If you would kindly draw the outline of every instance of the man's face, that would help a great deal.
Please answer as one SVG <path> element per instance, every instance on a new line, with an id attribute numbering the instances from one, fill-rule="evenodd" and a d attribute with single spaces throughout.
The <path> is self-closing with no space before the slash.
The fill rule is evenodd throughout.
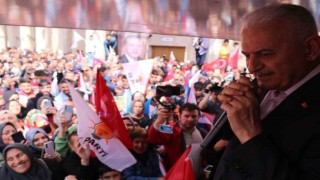
<path id="1" fill-rule="evenodd" d="M 111 39 L 111 35 L 107 35 L 106 38 L 109 42 Z"/>
<path id="2" fill-rule="evenodd" d="M 134 139 L 133 142 L 133 151 L 134 151 L 138 154 L 144 154 L 142 153 L 146 152 L 147 148 L 148 148 L 147 137 L 138 137 Z"/>
<path id="3" fill-rule="evenodd" d="M 81 145 L 77 134 L 73 134 L 72 136 L 71 134 L 69 146 L 72 151 L 76 152 L 77 150 Z"/>
<path id="4" fill-rule="evenodd" d="M 67 95 L 70 94 L 70 91 L 68 86 L 67 83 L 63 83 L 61 84 L 60 85 L 60 89 L 63 93 Z"/>
<path id="5" fill-rule="evenodd" d="M 158 75 L 151 74 L 149 79 L 149 83 L 151 84 L 155 84 L 159 81 L 157 79 Z"/>
<path id="6" fill-rule="evenodd" d="M 49 94 L 51 90 L 51 86 L 49 85 L 45 85 L 41 87 L 39 87 L 40 92 L 44 94 L 45 95 L 49 95 Z"/>
<path id="7" fill-rule="evenodd" d="M 30 83 L 21 83 L 19 86 L 22 92 L 23 92 L 27 94 L 31 93 L 32 89 L 32 87 Z"/>
<path id="8" fill-rule="evenodd" d="M 73 64 L 72 63 L 69 63 L 65 64 L 65 69 L 69 71 L 72 71 L 73 69 Z"/>
<path id="9" fill-rule="evenodd" d="M 123 78 L 122 79 L 122 85 L 124 89 L 130 89 L 130 87 L 127 79 Z"/>
<path id="10" fill-rule="evenodd" d="M 250 72 L 254 74 L 258 81 L 259 86 L 265 89 L 270 90 L 270 89 L 283 91 L 286 90 L 300 80 L 305 74 L 307 66 L 307 60 L 305 48 L 301 42 L 287 30 L 286 25 L 275 24 L 279 28 L 274 28 L 275 26 L 259 26 L 244 30 L 242 33 L 242 48 L 243 53 L 246 57 L 247 66 Z"/>
<path id="11" fill-rule="evenodd" d="M 66 73 L 64 78 L 73 82 L 74 82 L 75 78 L 75 75 L 72 73 Z"/>
<path id="12" fill-rule="evenodd" d="M 14 124 L 16 124 L 17 118 L 12 112 L 9 111 L 0 115 L 0 123 L 5 122 L 10 122 Z"/>
<path id="13" fill-rule="evenodd" d="M 203 95 L 204 89 L 195 89 L 195 97 L 201 97 Z"/>
<path id="14" fill-rule="evenodd" d="M 101 180 L 119 180 L 121 179 L 121 175 L 120 172 L 114 171 L 110 171 L 105 173 L 101 176 Z"/>
<path id="15" fill-rule="evenodd" d="M 194 128 L 199 119 L 199 111 L 197 110 L 193 110 L 191 111 L 182 111 L 182 113 L 180 115 L 180 124 L 182 128 L 182 129 L 186 130 L 190 130 Z"/>
<path id="16" fill-rule="evenodd" d="M 212 101 L 217 102 L 218 102 L 218 94 L 220 93 L 215 92 L 211 92 Z"/>
<path id="17" fill-rule="evenodd" d="M 131 57 L 131 58 L 135 58 L 136 59 L 140 56 L 142 48 L 142 43 L 140 39 L 136 38 L 128 38 L 126 42 L 125 50 L 126 50 L 127 55 Z"/>

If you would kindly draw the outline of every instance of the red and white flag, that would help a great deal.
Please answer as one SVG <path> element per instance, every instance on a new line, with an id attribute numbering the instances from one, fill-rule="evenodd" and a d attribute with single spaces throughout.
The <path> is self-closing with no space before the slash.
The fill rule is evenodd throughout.
<path id="1" fill-rule="evenodd" d="M 164 82 L 166 82 L 173 78 L 174 74 L 173 69 L 174 62 L 176 59 L 174 55 L 173 51 L 171 51 L 169 56 L 169 60 L 167 65 L 167 69 L 168 73 L 166 77 L 164 78 Z"/>
<path id="2" fill-rule="evenodd" d="M 217 69 L 221 70 L 220 71 L 220 72 L 224 72 L 226 68 L 228 63 L 226 59 L 221 58 L 216 60 L 215 60 L 210 63 L 207 63 L 205 62 L 202 68 L 202 70 L 207 71 L 213 71 Z"/>
<path id="3" fill-rule="evenodd" d="M 130 137 L 126 128 L 125 127 L 122 119 L 116 104 L 111 92 L 107 86 L 105 81 L 102 77 L 100 73 L 100 71 L 97 71 L 96 81 L 96 85 L 95 104 L 97 113 L 102 121 L 106 123 L 111 129 L 113 132 L 114 136 L 120 140 L 127 148 L 132 148 L 133 145 Z"/>
<path id="4" fill-rule="evenodd" d="M 201 149 L 200 144 L 192 144 L 188 146 L 188 147 L 180 157 L 178 160 L 166 175 L 165 178 L 168 180 L 194 180 L 199 178 L 200 177 L 201 163 L 202 160 L 200 155 Z"/>
<path id="5" fill-rule="evenodd" d="M 230 54 L 229 59 L 229 64 L 227 64 L 231 67 L 233 68 L 231 69 L 236 69 L 238 68 L 239 54 L 239 46 L 238 46 L 234 48 Z"/>
<path id="6" fill-rule="evenodd" d="M 79 141 L 84 148 L 89 143 L 90 148 L 95 154 L 100 161 L 108 166 L 121 172 L 124 169 L 136 163 L 136 160 L 128 150 L 121 142 L 117 137 L 115 133 L 110 126 L 100 120 L 96 113 L 92 111 L 88 105 L 76 90 L 69 84 L 69 87 L 72 98 L 75 103 L 77 118 L 78 116 L 78 130 L 77 130 Z"/>
<path id="7" fill-rule="evenodd" d="M 128 80 L 131 91 L 133 93 L 137 91 L 142 92 L 140 93 L 145 93 L 148 82 L 152 69 L 154 60 L 152 59 L 150 60 L 144 60 L 130 63 L 126 63 L 122 64 L 123 67 L 125 71 L 127 79 Z"/>
<path id="8" fill-rule="evenodd" d="M 202 70 L 198 70 L 190 79 L 189 82 L 188 86 L 189 84 L 190 89 L 187 99 L 186 103 L 187 102 L 190 103 L 197 104 L 195 94 L 194 84 L 197 82 L 198 82 L 199 79 L 201 74 L 200 75 L 201 71 Z"/>
<path id="9" fill-rule="evenodd" d="M 211 118 L 209 114 L 210 113 L 201 112 L 201 115 L 198 121 L 198 123 L 203 124 L 208 132 L 210 131 L 213 125 L 212 121 L 208 118 L 210 117 L 211 119 L 212 115 Z"/>

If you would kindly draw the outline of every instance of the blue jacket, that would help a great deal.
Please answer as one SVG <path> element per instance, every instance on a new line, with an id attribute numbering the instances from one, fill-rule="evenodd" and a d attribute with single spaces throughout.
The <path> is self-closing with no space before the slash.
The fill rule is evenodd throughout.
<path id="1" fill-rule="evenodd" d="M 159 164 L 159 157 L 156 151 L 152 148 L 148 148 L 148 149 L 144 154 L 140 155 L 139 155 L 132 151 L 132 153 L 136 159 L 137 163 L 123 170 L 122 175 L 122 179 L 125 180 L 157 180 L 158 178 L 163 176 L 160 169 Z"/>

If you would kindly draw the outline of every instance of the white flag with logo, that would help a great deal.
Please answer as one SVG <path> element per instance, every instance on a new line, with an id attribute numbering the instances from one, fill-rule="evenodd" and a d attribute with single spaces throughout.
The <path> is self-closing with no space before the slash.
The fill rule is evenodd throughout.
<path id="1" fill-rule="evenodd" d="M 101 121 L 97 114 L 91 110 L 91 109 L 88 105 L 76 90 L 70 85 L 69 86 L 70 92 L 76 108 L 77 109 L 76 113 L 78 118 L 78 132 L 77 130 L 79 141 L 84 148 L 88 143 L 91 150 L 94 151 L 99 160 L 111 168 L 120 171 L 136 163 L 135 159 L 125 146 L 115 137 L 112 131 L 105 123 Z"/>
<path id="2" fill-rule="evenodd" d="M 154 60 L 152 59 L 148 60 L 143 60 L 135 62 L 129 63 L 123 63 L 122 65 L 126 73 L 127 80 L 128 80 L 131 91 L 133 93 L 137 91 L 142 92 L 140 93 L 145 93 L 145 92 L 148 82 L 153 65 Z"/>

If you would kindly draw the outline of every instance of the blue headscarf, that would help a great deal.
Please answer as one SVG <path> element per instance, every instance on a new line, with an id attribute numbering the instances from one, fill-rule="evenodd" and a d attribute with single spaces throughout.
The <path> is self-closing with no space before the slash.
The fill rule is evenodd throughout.
<path id="1" fill-rule="evenodd" d="M 39 128 L 33 128 L 35 129 L 30 129 L 26 134 L 26 138 L 28 142 L 29 140 L 30 144 L 30 148 L 34 151 L 38 152 L 38 153 L 40 152 L 41 153 L 43 149 L 42 147 L 41 149 L 35 146 L 33 142 L 34 138 L 34 137 L 37 133 L 41 133 L 45 135 L 48 139 L 49 140 L 50 140 L 48 135 L 43 129 Z"/>

